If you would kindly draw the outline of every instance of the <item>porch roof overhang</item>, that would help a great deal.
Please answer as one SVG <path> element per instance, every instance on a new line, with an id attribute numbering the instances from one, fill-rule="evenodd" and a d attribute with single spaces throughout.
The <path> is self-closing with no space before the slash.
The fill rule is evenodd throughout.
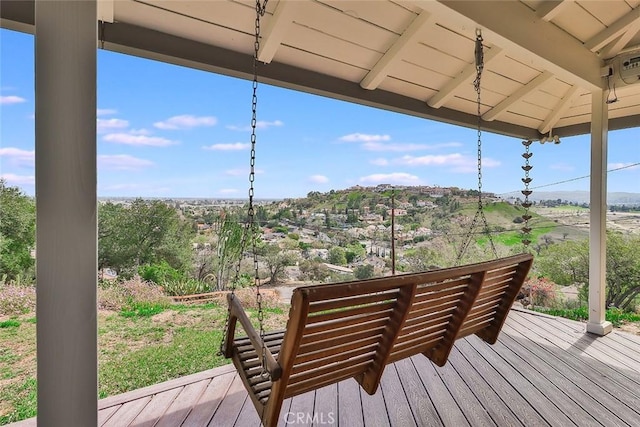
<path id="1" fill-rule="evenodd" d="M 487 131 L 524 138 L 539 139 L 551 133 L 560 137 L 589 133 L 591 125 L 591 91 L 616 86 L 617 102 L 608 104 L 609 130 L 632 127 L 640 124 L 640 84 L 627 84 L 620 77 L 620 55 L 640 47 L 640 0 L 588 0 L 543 1 L 539 0 L 483 1 L 388 0 L 366 1 L 307 0 L 302 1 L 270 0 L 263 23 L 260 60 L 270 64 L 260 68 L 262 82 L 457 125 L 475 127 L 477 123 L 475 97 L 472 82 L 475 73 L 474 42 L 476 29 L 481 28 L 485 46 L 485 70 L 482 81 L 482 102 L 483 128 Z M 213 1 L 99 0 L 98 5 L 101 44 L 106 49 L 241 78 L 249 78 L 252 72 L 254 5 L 250 0 Z M 32 33 L 34 25 L 34 0 L 5 0 L 0 9 L 2 27 Z M 608 80 L 602 76 L 610 67 L 613 74 Z"/>

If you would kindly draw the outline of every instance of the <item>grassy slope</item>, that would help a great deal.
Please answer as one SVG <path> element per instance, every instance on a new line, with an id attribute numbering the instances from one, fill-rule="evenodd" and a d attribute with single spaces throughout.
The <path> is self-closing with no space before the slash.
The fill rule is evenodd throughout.
<path id="1" fill-rule="evenodd" d="M 222 337 L 222 330 L 227 308 L 216 305 L 202 306 L 175 306 L 156 315 L 147 317 L 125 317 L 115 312 L 101 312 L 99 316 L 99 394 L 102 398 L 226 364 L 227 360 L 217 354 Z M 5 424 L 36 416 L 36 398 L 35 319 L 23 316 L 9 326 L 0 328 L 0 426 Z M 281 308 L 265 309 L 266 329 L 281 329 L 286 322 L 287 312 Z M 248 309 L 250 318 L 257 319 L 255 310 Z"/>
<path id="2" fill-rule="evenodd" d="M 520 217 L 524 214 L 524 209 L 505 202 L 486 203 L 483 208 L 489 225 L 502 227 L 507 231 L 493 233 L 492 237 L 495 243 L 502 244 L 506 246 L 513 246 L 519 244 L 522 239 L 520 230 L 524 224 L 513 223 L 515 218 Z M 529 223 L 531 228 L 533 228 L 531 241 L 535 242 L 542 236 L 551 232 L 557 227 L 556 223 L 531 211 L 532 218 Z M 460 212 L 464 215 L 472 218 L 475 214 L 477 207 L 477 203 L 465 204 Z M 487 243 L 488 239 L 483 236 L 477 239 L 477 242 L 482 245 Z"/>

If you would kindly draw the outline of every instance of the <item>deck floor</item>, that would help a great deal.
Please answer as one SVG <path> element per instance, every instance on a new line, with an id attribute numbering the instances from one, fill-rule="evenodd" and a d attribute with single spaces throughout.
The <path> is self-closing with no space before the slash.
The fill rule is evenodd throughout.
<path id="1" fill-rule="evenodd" d="M 498 342 L 491 346 L 474 337 L 458 340 L 445 368 L 437 368 L 426 357 L 418 356 L 387 366 L 379 391 L 373 397 L 364 393 L 352 379 L 286 400 L 280 417 L 282 426 L 495 426 L 640 426 L 640 336 L 617 332 L 599 338 L 585 333 L 585 324 L 519 310 L 512 310 Z M 258 427 L 260 422 L 239 378 L 230 364 L 222 367 L 104 399 L 99 402 L 99 425 L 106 427 L 179 426 Z M 14 425 L 24 427 L 36 424 L 32 419 Z"/>

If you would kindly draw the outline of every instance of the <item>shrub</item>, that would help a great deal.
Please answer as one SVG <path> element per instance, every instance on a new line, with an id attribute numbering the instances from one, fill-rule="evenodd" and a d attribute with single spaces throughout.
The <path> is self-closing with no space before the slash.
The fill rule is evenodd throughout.
<path id="1" fill-rule="evenodd" d="M 116 282 L 113 286 L 105 288 L 100 288 L 98 292 L 98 304 L 100 309 L 116 310 L 120 310 L 127 307 L 131 307 L 137 304 L 147 304 L 158 305 L 166 307 L 171 303 L 170 298 L 166 296 L 161 287 L 153 283 L 144 281 L 139 278 L 135 278 L 121 283 Z"/>
<path id="2" fill-rule="evenodd" d="M 24 314 L 35 311 L 36 297 L 36 291 L 34 286 L 28 286 L 6 285 L 0 284 L 0 315 L 7 315 L 11 316 Z"/>
<path id="3" fill-rule="evenodd" d="M 374 266 L 370 264 L 366 264 L 364 265 L 360 265 L 355 268 L 354 273 L 356 279 L 361 280 L 372 278 L 374 274 Z"/>
<path id="4" fill-rule="evenodd" d="M 163 284 L 164 291 L 167 295 L 174 296 L 192 295 L 197 294 L 204 293 L 210 291 L 209 286 L 206 282 L 199 280 L 191 278 L 179 280 L 172 280 L 168 281 Z"/>
<path id="5" fill-rule="evenodd" d="M 544 278 L 531 278 L 525 282 L 520 292 L 520 296 L 523 300 L 523 305 L 530 305 L 530 304 L 547 307 L 553 305 L 556 300 L 556 295 L 555 284 L 549 280 Z"/>
<path id="6" fill-rule="evenodd" d="M 140 277 L 147 281 L 153 282 L 159 285 L 163 285 L 168 282 L 171 281 L 175 282 L 184 279 L 184 274 L 170 266 L 164 259 L 161 263 L 139 266 L 138 271 Z"/>

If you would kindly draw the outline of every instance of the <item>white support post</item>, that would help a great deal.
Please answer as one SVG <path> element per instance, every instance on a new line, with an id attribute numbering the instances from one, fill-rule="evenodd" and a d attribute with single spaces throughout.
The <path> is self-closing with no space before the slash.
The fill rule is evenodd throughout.
<path id="1" fill-rule="evenodd" d="M 587 332 L 599 335 L 605 335 L 612 331 L 612 323 L 605 321 L 606 275 L 606 223 L 607 171 L 608 107 L 606 103 L 606 92 L 602 90 L 592 91 L 591 157 L 590 212 L 589 268 L 589 320 L 587 326 Z"/>
<path id="2" fill-rule="evenodd" d="M 97 310 L 96 303 L 97 281 L 97 187 L 96 150 L 96 67 L 97 11 L 96 0 L 72 1 L 35 0 L 35 103 L 37 238 L 36 278 L 37 282 L 37 331 L 38 425 L 50 427 L 97 426 Z"/>

